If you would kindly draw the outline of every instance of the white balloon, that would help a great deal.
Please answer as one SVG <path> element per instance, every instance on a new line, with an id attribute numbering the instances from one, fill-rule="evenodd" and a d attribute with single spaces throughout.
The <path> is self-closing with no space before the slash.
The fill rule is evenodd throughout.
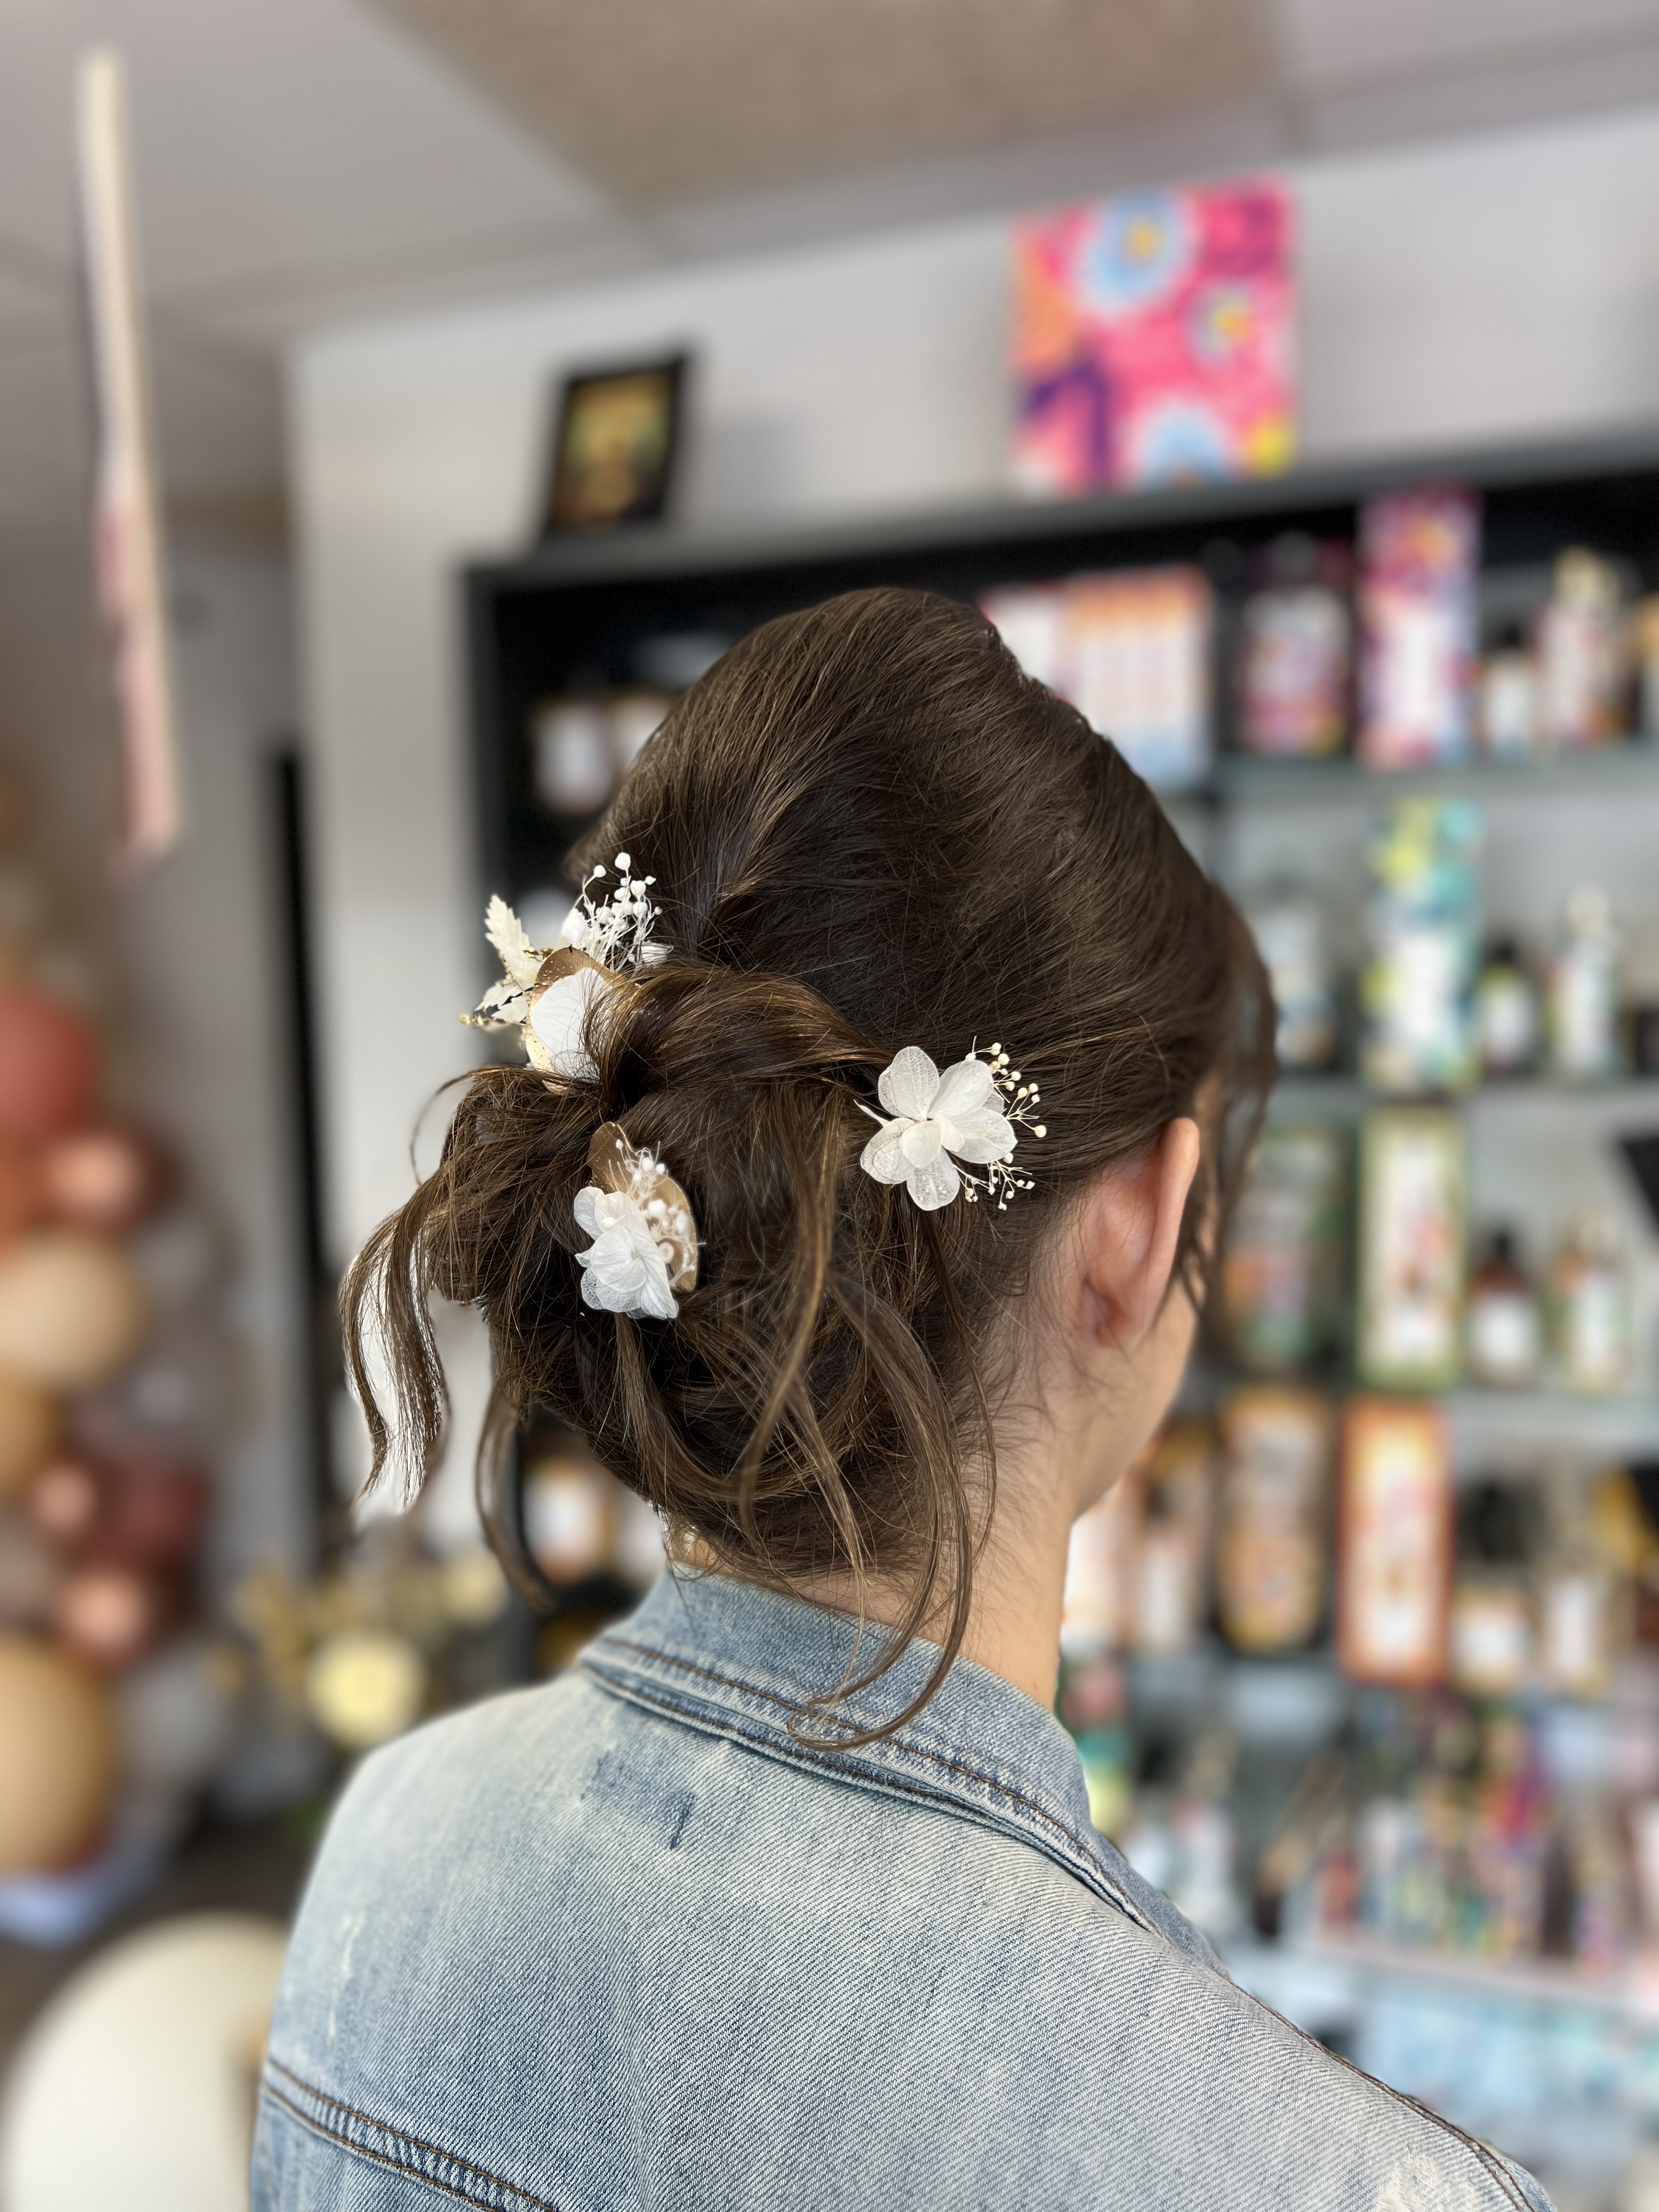
<path id="1" fill-rule="evenodd" d="M 36 2020 L 14 2063 L 0 2114 L 0 2199 L 10 2212 L 231 2212 L 246 2205 L 255 2081 L 288 1940 L 281 1923 L 259 1916 L 225 1913 L 187 1916 L 147 1929 L 107 1948 L 75 1974 Z"/>

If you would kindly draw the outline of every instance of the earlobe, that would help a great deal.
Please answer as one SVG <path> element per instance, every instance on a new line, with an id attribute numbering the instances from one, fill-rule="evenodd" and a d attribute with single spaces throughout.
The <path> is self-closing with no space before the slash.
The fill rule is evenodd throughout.
<path id="1" fill-rule="evenodd" d="M 1164 1304 L 1174 1268 L 1185 1207 L 1200 1161 L 1201 1140 L 1197 1121 L 1184 1116 L 1171 1121 L 1139 1158 L 1109 1167 L 1099 1178 L 1088 1211 L 1086 1281 L 1097 1310 L 1097 1334 L 1122 1351 L 1131 1350 L 1156 1322 Z"/>

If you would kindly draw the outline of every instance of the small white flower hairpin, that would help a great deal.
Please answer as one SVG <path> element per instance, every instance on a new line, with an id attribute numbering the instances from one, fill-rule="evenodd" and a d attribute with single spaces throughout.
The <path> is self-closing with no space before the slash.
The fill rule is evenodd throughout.
<path id="1" fill-rule="evenodd" d="M 989 1059 L 980 1059 L 976 1050 L 941 1073 L 927 1053 L 912 1045 L 901 1050 L 878 1079 L 878 1095 L 891 1120 L 860 1106 L 879 1126 L 861 1154 L 861 1168 L 884 1185 L 906 1184 L 911 1199 L 923 1212 L 939 1210 L 963 1192 L 972 1204 L 981 1194 L 994 1197 L 1001 1212 L 1015 1192 L 1033 1188 L 1032 1180 L 1015 1171 L 1012 1159 L 1022 1127 L 1034 1138 L 1046 1137 L 1046 1127 L 1030 1118 L 1040 1102 L 1036 1085 L 1023 1083 L 1000 1042 L 992 1044 Z M 958 1162 L 987 1168 L 982 1178 L 963 1172 Z"/>
<path id="2" fill-rule="evenodd" d="M 599 1073 L 584 1042 L 588 1017 L 597 997 L 629 968 L 654 965 L 667 956 L 669 946 L 651 941 L 650 933 L 660 913 L 649 896 L 654 877 L 634 877 L 629 854 L 616 855 L 617 882 L 601 899 L 592 896 L 589 887 L 608 875 L 603 865 L 590 872 L 562 928 L 560 946 L 544 949 L 532 945 L 517 914 L 498 896 L 491 896 L 486 915 L 486 935 L 502 962 L 504 975 L 464 1020 L 478 1028 L 519 1027 L 531 1065 L 567 1079 L 594 1081 Z"/>
<path id="3" fill-rule="evenodd" d="M 582 1268 L 581 1296 L 592 1309 L 671 1322 L 678 1315 L 677 1295 L 695 1289 L 698 1261 L 697 1232 L 685 1194 L 651 1150 L 634 1148 L 617 1124 L 605 1123 L 597 1131 L 589 1146 L 588 1166 L 596 1181 L 578 1191 L 572 1207 L 577 1222 L 595 1241 L 576 1255 Z"/>

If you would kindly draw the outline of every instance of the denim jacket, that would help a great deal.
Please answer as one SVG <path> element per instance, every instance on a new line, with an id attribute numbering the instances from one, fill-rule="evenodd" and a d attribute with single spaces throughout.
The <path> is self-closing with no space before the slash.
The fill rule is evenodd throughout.
<path id="1" fill-rule="evenodd" d="M 1543 2192 L 1506 2160 L 1334 2056 L 1233 1985 L 1203 1939 L 1092 1830 L 1078 1754 L 1054 1718 L 997 1675 L 960 1660 L 935 1698 L 893 1737 L 854 1751 L 814 1749 L 792 1730 L 803 1699 L 844 1680 L 857 1632 L 847 1619 L 721 1577 L 670 1577 L 563 1677 L 434 1723 L 368 1759 L 337 1810 L 300 1913 L 271 2034 L 255 2153 L 253 2212 L 434 2212 L 458 2203 L 501 2212 L 599 2212 L 599 2208 L 1085 2207 L 1149 2212 L 1540 2212 Z M 856 1711 L 896 1712 L 924 1678 L 932 1654 L 913 1646 Z"/>

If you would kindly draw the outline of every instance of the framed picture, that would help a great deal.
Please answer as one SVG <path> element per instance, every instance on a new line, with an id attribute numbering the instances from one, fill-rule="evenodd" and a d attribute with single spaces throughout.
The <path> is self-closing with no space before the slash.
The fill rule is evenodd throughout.
<path id="1" fill-rule="evenodd" d="M 659 362 L 569 376 L 562 387 L 540 525 L 542 537 L 568 531 L 604 531 L 628 523 L 660 520 L 666 511 L 678 440 L 682 388 L 689 356 L 681 354 Z"/>

